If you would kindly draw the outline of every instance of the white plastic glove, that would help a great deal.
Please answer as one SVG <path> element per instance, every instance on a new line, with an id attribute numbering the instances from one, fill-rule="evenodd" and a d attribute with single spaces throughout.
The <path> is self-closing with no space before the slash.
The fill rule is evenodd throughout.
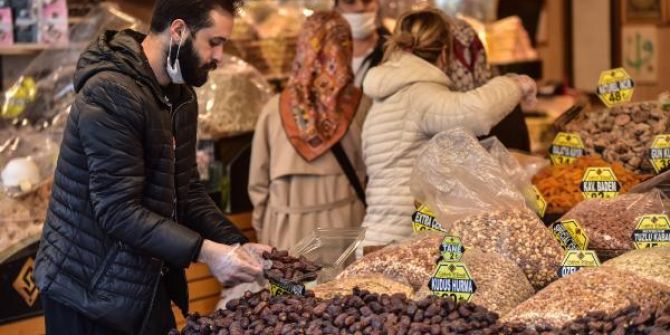
<path id="1" fill-rule="evenodd" d="M 241 247 L 251 255 L 254 256 L 259 259 L 263 259 L 263 253 L 268 252 L 269 254 L 272 250 L 272 247 L 268 245 L 256 243 L 246 243 Z"/>
<path id="2" fill-rule="evenodd" d="M 516 82 L 522 92 L 521 105 L 523 109 L 533 109 L 537 101 L 537 86 L 536 81 L 529 77 L 530 76 L 522 75 L 511 74 L 507 75 Z"/>
<path id="3" fill-rule="evenodd" d="M 200 262 L 207 264 L 212 274 L 225 286 L 232 286 L 241 283 L 251 282 L 262 276 L 263 267 L 255 257 L 251 255 L 238 244 L 231 246 L 214 242 L 209 240 L 204 240 L 198 260 Z"/>

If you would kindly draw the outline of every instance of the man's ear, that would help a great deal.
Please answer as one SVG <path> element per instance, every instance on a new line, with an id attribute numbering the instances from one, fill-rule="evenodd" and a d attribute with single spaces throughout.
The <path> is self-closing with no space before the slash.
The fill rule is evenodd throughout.
<path id="1" fill-rule="evenodd" d="M 169 36 L 173 41 L 177 43 L 181 43 L 182 41 L 182 37 L 186 36 L 187 32 L 187 27 L 185 21 L 181 19 L 175 19 L 170 25 L 168 31 Z"/>

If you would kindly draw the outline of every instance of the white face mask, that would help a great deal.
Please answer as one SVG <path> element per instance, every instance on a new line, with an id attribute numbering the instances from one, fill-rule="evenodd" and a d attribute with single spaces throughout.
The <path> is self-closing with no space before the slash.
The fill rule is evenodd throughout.
<path id="1" fill-rule="evenodd" d="M 355 39 L 362 39 L 368 37 L 373 33 L 376 28 L 376 12 L 364 12 L 362 13 L 344 13 L 342 14 L 345 19 L 351 27 L 352 33 L 352 37 Z"/>
<path id="2" fill-rule="evenodd" d="M 185 82 L 183 78 L 180 66 L 179 58 L 180 50 L 184 40 L 183 38 L 185 29 L 181 31 L 180 40 L 174 62 L 175 63 L 171 62 L 170 58 L 172 47 L 172 43 L 173 41 L 171 36 L 169 44 L 169 50 L 167 56 L 167 60 L 166 69 L 169 77 L 174 84 L 184 84 Z"/>

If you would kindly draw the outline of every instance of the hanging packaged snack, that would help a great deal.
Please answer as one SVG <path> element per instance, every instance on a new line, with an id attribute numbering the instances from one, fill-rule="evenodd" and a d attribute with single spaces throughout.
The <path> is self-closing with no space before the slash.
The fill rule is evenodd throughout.
<path id="1" fill-rule="evenodd" d="M 592 312 L 605 313 L 611 313 L 635 303 L 645 308 L 661 307 L 670 304 L 670 287 L 635 275 L 630 272 L 611 268 L 601 267 L 596 269 L 584 269 L 557 281 L 547 287 L 515 308 L 501 319 L 502 322 L 519 323 L 544 327 L 560 327 L 580 317 Z"/>
<path id="2" fill-rule="evenodd" d="M 670 287 L 670 247 L 662 247 L 658 248 L 651 248 L 631 251 L 608 261 L 603 264 L 603 268 L 613 268 L 632 272 L 641 277 L 666 285 Z"/>
<path id="3" fill-rule="evenodd" d="M 468 132 L 460 129 L 454 129 L 437 135 L 425 146 L 421 156 L 431 158 L 415 165 L 412 178 L 411 189 L 416 199 L 429 205 L 447 232 L 460 238 L 466 249 L 474 247 L 486 252 L 495 253 L 514 261 L 522 269 L 533 286 L 537 288 L 541 288 L 557 278 L 557 270 L 563 255 L 563 251 L 551 233 L 530 209 L 520 188 L 524 173 L 515 174 L 508 171 L 519 171 L 508 167 L 507 160 L 498 159 L 485 148 Z"/>
<path id="4" fill-rule="evenodd" d="M 632 236 L 638 224 L 640 218 L 647 214 L 664 213 L 664 206 L 661 193 L 656 188 L 644 193 L 628 193 L 609 200 L 603 199 L 591 199 L 581 202 L 562 217 L 559 222 L 552 225 L 553 232 L 559 235 L 561 230 L 566 230 L 578 246 L 577 249 L 588 249 L 596 251 L 602 260 L 610 259 L 635 248 Z"/>
<path id="5" fill-rule="evenodd" d="M 272 88 L 257 69 L 237 57 L 226 55 L 218 69 L 210 73 L 210 78 L 204 86 L 196 89 L 199 105 L 199 113 L 198 117 L 199 125 L 199 138 L 204 139 L 215 140 L 251 132 L 255 129 L 256 122 L 264 106 L 272 95 Z"/>
<path id="6" fill-rule="evenodd" d="M 658 173 L 664 170 L 670 156 L 670 151 L 664 151 L 668 146 L 663 137 L 659 140 L 658 136 L 670 133 L 670 105 L 665 105 L 658 101 L 647 101 L 643 102 L 626 103 L 609 108 L 586 108 L 570 115 L 555 124 L 558 131 L 578 134 L 582 139 L 586 155 L 598 154 L 602 156 L 604 160 L 610 163 L 618 163 L 628 170 L 641 174 Z"/>
<path id="7" fill-rule="evenodd" d="M 427 284 L 434 274 L 437 262 L 441 255 L 441 249 L 445 250 L 444 243 L 447 236 L 440 233 L 431 232 L 416 235 L 407 241 L 391 245 L 364 257 L 351 265 L 332 282 L 325 286 L 335 286 L 343 290 L 350 290 L 368 278 L 373 278 L 373 286 L 395 288 L 385 293 L 406 293 L 406 287 L 411 287 L 411 296 L 417 301 L 433 294 Z M 476 292 L 472 297 L 471 302 L 485 307 L 502 315 L 534 294 L 534 289 L 514 261 L 493 253 L 486 253 L 474 248 L 467 248 L 459 261 L 466 266 L 477 287 Z M 456 251 L 461 248 L 452 243 L 450 250 Z M 320 287 L 316 286 L 315 293 L 320 292 Z"/>
<path id="8" fill-rule="evenodd" d="M 573 164 L 562 166 L 550 166 L 546 167 L 533 177 L 532 181 L 547 202 L 547 214 L 556 215 L 563 215 L 585 199 L 584 182 L 586 179 L 586 193 L 590 195 L 593 192 L 599 193 L 597 184 L 594 191 L 594 182 L 601 178 L 591 178 L 591 176 L 586 176 L 588 170 L 594 167 L 609 168 L 616 177 L 616 180 L 620 186 L 617 191 L 619 195 L 629 192 L 635 186 L 652 176 L 648 175 L 639 175 L 627 170 L 620 163 L 609 164 L 596 155 L 591 155 L 578 158 Z M 605 191 L 601 184 L 601 191 Z M 595 175 L 599 176 L 596 170 Z"/>

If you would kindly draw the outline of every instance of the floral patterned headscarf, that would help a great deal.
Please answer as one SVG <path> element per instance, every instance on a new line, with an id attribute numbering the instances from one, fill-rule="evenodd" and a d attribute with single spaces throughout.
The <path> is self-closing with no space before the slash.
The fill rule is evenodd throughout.
<path id="1" fill-rule="evenodd" d="M 325 153 L 345 135 L 357 109 L 362 95 L 361 91 L 353 86 L 354 76 L 351 65 L 353 55 L 351 31 L 347 22 L 336 12 L 329 11 L 315 13 L 307 19 L 302 28 L 298 41 L 297 51 L 289 81 L 280 98 L 280 112 L 284 130 L 295 149 L 305 160 L 312 161 Z"/>

